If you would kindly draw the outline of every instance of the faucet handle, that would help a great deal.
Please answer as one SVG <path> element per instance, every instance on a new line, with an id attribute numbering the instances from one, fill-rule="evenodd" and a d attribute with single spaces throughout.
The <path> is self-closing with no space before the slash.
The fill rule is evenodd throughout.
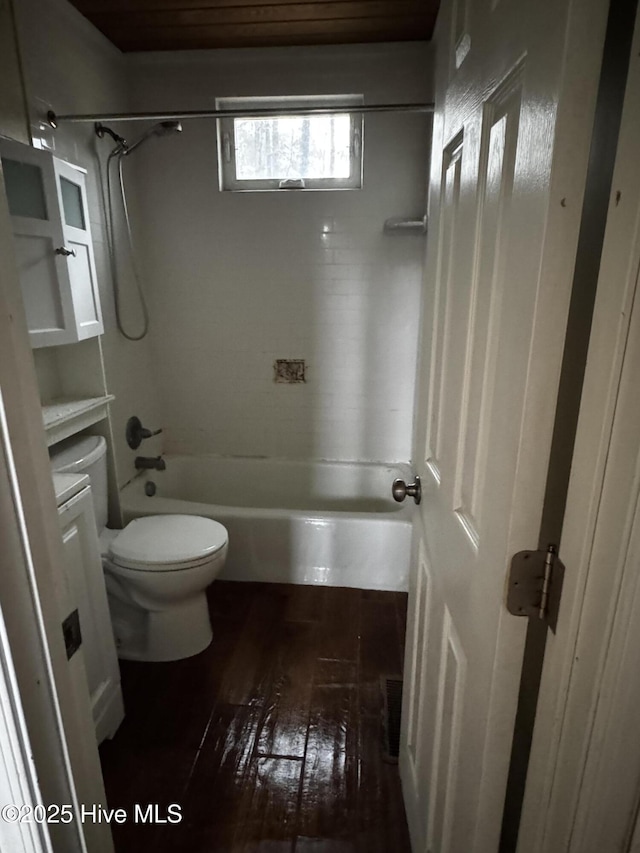
<path id="1" fill-rule="evenodd" d="M 127 422 L 126 427 L 126 439 L 130 448 L 134 450 L 140 446 L 142 440 L 161 433 L 162 429 L 152 431 L 143 427 L 140 419 L 136 416 L 131 416 Z"/>
<path id="2" fill-rule="evenodd" d="M 141 435 L 142 439 L 150 438 L 163 432 L 161 428 L 154 431 L 149 430 L 149 429 L 142 427 L 141 431 Z"/>

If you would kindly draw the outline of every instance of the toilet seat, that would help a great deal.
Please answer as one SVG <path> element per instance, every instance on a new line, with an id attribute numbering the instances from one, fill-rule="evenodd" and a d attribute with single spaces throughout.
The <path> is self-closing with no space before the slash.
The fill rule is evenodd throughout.
<path id="1" fill-rule="evenodd" d="M 160 515 L 134 519 L 109 542 L 109 559 L 115 566 L 133 571 L 160 572 L 180 571 L 204 565 L 225 549 L 228 542 L 228 535 L 224 526 L 211 519 L 193 515 Z"/>
<path id="2" fill-rule="evenodd" d="M 107 565 L 112 571 L 118 573 L 122 570 L 133 573 L 137 572 L 149 574 L 156 573 L 164 575 L 172 573 L 177 573 L 204 566 L 212 562 L 216 555 L 189 562 L 164 564 L 143 563 L 145 562 L 136 563 L 132 561 L 116 560 L 111 554 L 108 558 Z"/>

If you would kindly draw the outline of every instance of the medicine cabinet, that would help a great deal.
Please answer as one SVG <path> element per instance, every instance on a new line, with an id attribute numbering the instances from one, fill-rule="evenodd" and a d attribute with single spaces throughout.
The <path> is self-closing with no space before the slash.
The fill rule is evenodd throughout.
<path id="1" fill-rule="evenodd" d="M 86 171 L 55 157 L 50 152 L 0 138 L 0 154 L 9 209 L 11 218 L 22 293 L 32 348 L 74 343 L 103 333 L 103 327 L 90 227 L 85 181 Z"/>

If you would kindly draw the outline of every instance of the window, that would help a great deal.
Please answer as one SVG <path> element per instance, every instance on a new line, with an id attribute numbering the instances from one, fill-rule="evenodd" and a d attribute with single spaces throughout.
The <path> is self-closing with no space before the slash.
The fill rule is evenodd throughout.
<path id="1" fill-rule="evenodd" d="M 218 142 L 220 189 L 238 191 L 282 190 L 357 189 L 362 187 L 362 115 L 356 112 L 303 115 L 289 114 L 263 116 L 258 111 L 268 110 L 340 106 L 358 106 L 363 104 L 362 96 L 316 96 L 310 97 L 217 99 L 217 109 L 249 111 L 255 109 L 258 115 L 218 119 Z"/>

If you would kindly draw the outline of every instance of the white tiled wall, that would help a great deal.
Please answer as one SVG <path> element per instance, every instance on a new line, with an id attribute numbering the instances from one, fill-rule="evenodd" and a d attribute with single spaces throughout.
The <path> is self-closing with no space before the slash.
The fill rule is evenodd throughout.
<path id="1" fill-rule="evenodd" d="M 55 137 L 56 153 L 88 169 L 92 225 L 105 322 L 103 345 L 108 389 L 117 396 L 112 409 L 119 484 L 132 476 L 134 454 L 124 443 L 124 425 L 129 414 L 138 414 L 149 427 L 164 426 L 164 435 L 144 445 L 144 452 L 175 451 L 343 459 L 407 460 L 410 454 L 424 238 L 384 236 L 383 221 L 390 216 L 420 217 L 424 213 L 429 139 L 429 119 L 410 114 L 379 114 L 365 119 L 365 189 L 355 192 L 232 194 L 218 192 L 215 121 L 186 121 L 182 135 L 151 140 L 124 164 L 133 209 L 139 258 L 151 311 L 151 335 L 140 343 L 127 342 L 116 330 L 96 153 L 105 154 L 110 143 L 97 141 L 91 125 L 62 125 Z M 50 105 L 60 113 L 214 107 L 217 96 L 363 93 L 367 103 L 431 100 L 431 55 L 426 44 L 381 45 L 204 52 L 123 57 L 64 0 L 21 0 L 18 13 L 31 110 Z M 273 362 L 278 358 L 305 358 L 308 380 L 304 385 L 281 385 L 273 382 Z M 136 328 L 139 318 L 129 268 L 124 262 L 125 315 Z M 145 127 L 134 123 L 117 129 L 133 138 Z"/>
<path id="2" fill-rule="evenodd" d="M 221 193 L 217 190 L 216 131 L 214 120 L 186 120 L 182 135 L 152 140 L 128 164 L 141 183 L 139 234 L 151 305 L 153 350 L 161 391 L 166 448 L 170 451 L 362 460 L 408 460 L 410 456 L 424 238 L 384 236 L 383 221 L 390 216 L 422 217 L 424 211 L 430 122 L 423 116 L 404 114 L 367 115 L 365 126 L 364 190 L 355 192 Z M 140 110 L 213 107 L 217 95 L 364 93 L 367 103 L 431 100 L 430 55 L 424 44 L 266 50 L 224 51 L 135 57 L 130 59 L 135 100 Z M 273 362 L 278 358 L 305 358 L 308 378 L 305 385 L 281 385 L 273 382 Z"/>

